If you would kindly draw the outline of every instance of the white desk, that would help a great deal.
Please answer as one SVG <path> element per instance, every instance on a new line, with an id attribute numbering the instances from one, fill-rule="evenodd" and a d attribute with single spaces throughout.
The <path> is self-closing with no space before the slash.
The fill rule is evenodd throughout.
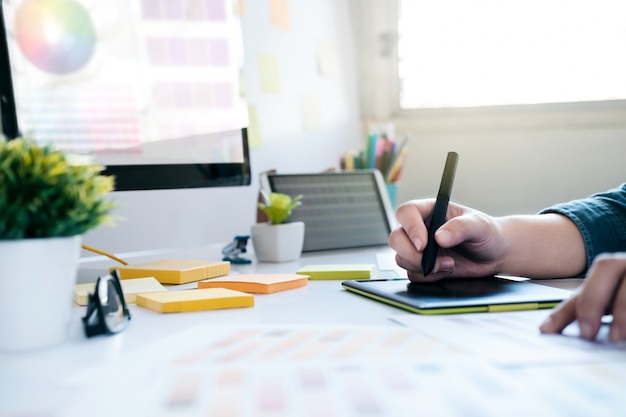
<path id="1" fill-rule="evenodd" d="M 147 415 L 205 416 L 212 415 L 385 415 L 561 415 L 624 415 L 626 411 L 626 351 L 610 345 L 587 343 L 572 337 L 537 335 L 536 325 L 547 312 L 494 313 L 466 315 L 464 326 L 445 317 L 423 317 L 344 291 L 338 281 L 310 281 L 306 287 L 268 295 L 256 295 L 254 308 L 171 314 L 160 314 L 130 304 L 132 321 L 122 334 L 85 339 L 80 320 L 86 308 L 75 307 L 75 318 L 68 342 L 57 348 L 35 353 L 0 354 L 0 416 Z M 239 360 L 205 361 L 183 369 L 173 365 L 182 354 L 197 354 L 208 345 L 236 330 L 274 330 L 279 327 L 290 331 L 294 338 L 317 332 L 329 347 L 350 348 L 328 338 L 335 328 L 342 330 L 354 348 L 357 342 L 370 347 L 386 339 L 374 357 L 356 353 L 344 359 L 332 359 L 320 353 L 309 361 L 291 361 L 288 343 L 282 346 L 283 355 L 266 356 L 267 361 L 253 357 L 257 350 L 278 349 L 265 339 L 250 339 L 252 344 Z M 297 263 L 232 265 L 233 273 L 295 272 L 300 266 L 316 263 L 376 263 L 376 254 L 389 253 L 387 247 L 362 250 L 305 254 Z M 220 259 L 220 247 L 206 247 L 169 254 L 157 254 L 139 259 Z M 79 282 L 93 281 L 98 273 L 103 273 L 112 261 L 84 263 L 79 272 Z M 493 327 L 494 320 L 506 320 L 519 328 L 519 343 L 505 334 L 505 327 Z M 230 386 L 225 376 L 238 374 L 238 391 L 222 391 Z M 389 341 L 411 339 L 412 353 Z M 231 409 L 215 409 L 220 399 L 232 405 Z M 393 271 L 379 271 L 378 277 L 394 277 Z M 573 287 L 577 282 L 559 281 L 562 286 Z M 392 355 L 382 355 L 386 348 Z"/>

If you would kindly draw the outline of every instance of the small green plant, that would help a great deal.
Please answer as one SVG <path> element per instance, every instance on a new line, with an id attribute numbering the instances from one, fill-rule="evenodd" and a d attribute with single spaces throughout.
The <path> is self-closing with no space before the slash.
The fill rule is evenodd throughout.
<path id="1" fill-rule="evenodd" d="M 270 193 L 269 196 L 266 192 L 262 192 L 264 203 L 258 203 L 258 207 L 266 214 L 271 224 L 282 224 L 288 219 L 294 209 L 301 205 L 302 194 L 293 198 L 285 194 L 279 193 Z"/>
<path id="2" fill-rule="evenodd" d="M 72 165 L 65 153 L 49 145 L 40 145 L 28 138 L 18 138 L 9 141 L 0 136 L 0 240 L 32 238 L 63 237 L 80 235 L 112 219 L 110 213 L 115 204 L 104 197 L 113 189 L 115 179 L 111 176 L 100 175 L 103 167 L 97 165 Z"/>

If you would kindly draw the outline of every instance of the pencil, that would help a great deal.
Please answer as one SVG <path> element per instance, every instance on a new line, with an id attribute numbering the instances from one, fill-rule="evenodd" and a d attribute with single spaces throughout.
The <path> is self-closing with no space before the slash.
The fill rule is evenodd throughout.
<path id="1" fill-rule="evenodd" d="M 386 182 L 389 183 L 397 182 L 400 174 L 404 165 L 408 152 L 408 148 L 404 147 L 397 156 L 394 161 L 386 177 Z"/>

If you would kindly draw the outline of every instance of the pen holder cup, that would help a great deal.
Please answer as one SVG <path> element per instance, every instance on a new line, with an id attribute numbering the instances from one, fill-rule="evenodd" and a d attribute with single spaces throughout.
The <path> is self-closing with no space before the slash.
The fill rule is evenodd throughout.
<path id="1" fill-rule="evenodd" d="M 395 183 L 386 183 L 386 187 L 390 202 L 393 210 L 395 211 L 397 207 L 397 200 L 398 184 L 397 182 Z"/>

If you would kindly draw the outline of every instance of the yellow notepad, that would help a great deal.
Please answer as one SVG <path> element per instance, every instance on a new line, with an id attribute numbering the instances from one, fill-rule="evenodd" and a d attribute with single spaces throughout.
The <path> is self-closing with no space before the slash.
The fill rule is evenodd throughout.
<path id="1" fill-rule="evenodd" d="M 310 280 L 330 280 L 361 279 L 368 279 L 375 276 L 376 268 L 376 264 L 319 264 L 317 265 L 308 265 L 303 267 L 296 272 L 297 274 L 308 275 Z"/>
<path id="2" fill-rule="evenodd" d="M 250 294 L 223 288 L 204 288 L 206 289 L 177 290 L 161 292 L 138 294 L 136 297 L 136 304 L 154 311 L 163 313 L 178 312 L 184 312 L 208 310 L 246 307 L 250 307 L 254 306 L 254 297 Z"/>
<path id="3" fill-rule="evenodd" d="M 225 288 L 250 293 L 258 293 L 267 294 L 305 286 L 308 284 L 308 276 L 295 274 L 245 274 L 241 275 L 214 278 L 206 281 L 202 281 L 198 282 L 198 288 Z"/>
<path id="4" fill-rule="evenodd" d="M 161 260 L 111 268 L 110 270 L 117 269 L 121 280 L 148 277 L 152 276 L 157 279 L 160 283 L 167 284 L 181 284 L 198 281 L 205 279 L 226 275 L 230 272 L 230 262 L 226 261 L 209 261 L 187 260 Z"/>
<path id="5" fill-rule="evenodd" d="M 120 281 L 126 303 L 135 303 L 136 295 L 141 293 L 167 291 L 154 277 L 148 277 L 122 281 Z M 73 297 L 75 303 L 81 306 L 84 306 L 88 304 L 88 295 L 94 292 L 95 282 L 93 283 L 79 284 L 75 285 Z"/>

